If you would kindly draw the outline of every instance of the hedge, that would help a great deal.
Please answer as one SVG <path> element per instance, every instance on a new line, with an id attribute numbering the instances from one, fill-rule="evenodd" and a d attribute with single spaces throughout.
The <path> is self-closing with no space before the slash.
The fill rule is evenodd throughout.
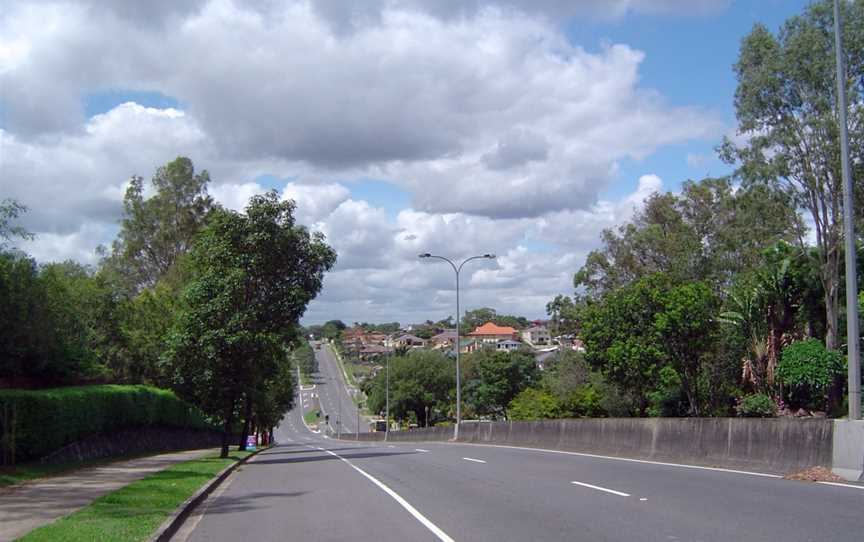
<path id="1" fill-rule="evenodd" d="M 164 426 L 201 429 L 215 429 L 197 408 L 179 399 L 171 391 L 140 385 L 96 385 L 38 390 L 0 390 L 0 448 L 3 464 L 13 464 L 17 461 L 39 458 L 69 443 L 85 439 L 88 435 L 107 434 L 125 428 L 145 426 Z"/>

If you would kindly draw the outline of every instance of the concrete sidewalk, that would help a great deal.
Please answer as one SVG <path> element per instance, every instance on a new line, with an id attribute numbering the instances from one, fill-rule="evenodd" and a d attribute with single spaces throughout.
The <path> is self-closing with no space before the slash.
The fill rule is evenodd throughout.
<path id="1" fill-rule="evenodd" d="M 5 488 L 0 488 L 0 541 L 11 541 L 43 525 L 50 523 L 87 505 L 97 498 L 156 472 L 163 470 L 177 463 L 198 458 L 206 455 L 218 453 L 218 449 L 204 449 L 171 453 L 115 462 L 100 466 L 87 468 L 48 478 L 31 481 Z"/>

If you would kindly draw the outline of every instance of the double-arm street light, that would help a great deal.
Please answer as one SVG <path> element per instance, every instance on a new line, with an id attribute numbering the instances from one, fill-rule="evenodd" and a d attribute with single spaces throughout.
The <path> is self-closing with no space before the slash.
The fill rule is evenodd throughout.
<path id="1" fill-rule="evenodd" d="M 487 254 L 469 257 L 461 262 L 458 266 L 448 258 L 428 253 L 419 254 L 419 258 L 424 259 L 432 258 L 442 260 L 450 264 L 455 273 L 456 279 L 456 336 L 455 343 L 456 365 L 456 422 L 454 428 L 454 439 L 458 439 L 459 435 L 459 426 L 461 422 L 461 384 L 460 361 L 460 314 L 459 277 L 462 267 L 469 261 L 480 259 L 494 259 L 497 257 L 493 254 Z"/>

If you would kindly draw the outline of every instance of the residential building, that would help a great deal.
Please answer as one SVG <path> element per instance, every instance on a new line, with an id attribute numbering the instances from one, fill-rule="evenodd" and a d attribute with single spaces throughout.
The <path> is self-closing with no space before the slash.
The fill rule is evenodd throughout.
<path id="1" fill-rule="evenodd" d="M 524 341 L 532 346 L 547 346 L 551 344 L 551 337 L 549 331 L 545 327 L 539 326 L 533 326 L 521 331 L 522 340 Z"/>
<path id="2" fill-rule="evenodd" d="M 455 343 L 457 334 L 455 329 L 451 330 L 446 330 L 432 337 L 429 341 L 430 346 L 434 349 L 439 349 L 452 348 Z"/>
<path id="3" fill-rule="evenodd" d="M 472 332 L 467 335 L 482 344 L 495 345 L 500 341 L 507 340 L 517 340 L 517 332 L 514 328 L 507 326 L 499 326 L 491 322 L 488 322 L 477 328 Z"/>
<path id="4" fill-rule="evenodd" d="M 513 340 L 503 340 L 498 342 L 495 346 L 497 351 L 510 352 L 517 350 L 523 346 L 523 343 Z"/>
<path id="5" fill-rule="evenodd" d="M 399 337 L 395 340 L 395 347 L 422 348 L 426 346 L 426 340 L 420 338 L 413 335 L 406 334 Z"/>

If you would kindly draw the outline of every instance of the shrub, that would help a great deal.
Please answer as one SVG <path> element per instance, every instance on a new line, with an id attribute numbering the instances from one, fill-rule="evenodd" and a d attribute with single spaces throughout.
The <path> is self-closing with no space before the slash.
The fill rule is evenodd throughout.
<path id="1" fill-rule="evenodd" d="M 144 386 L 100 385 L 39 390 L 0 390 L 0 439 L 3 462 L 8 463 L 41 457 L 69 443 L 83 439 L 91 435 L 109 433 L 125 428 L 145 426 L 163 426 L 206 429 L 213 428 L 197 408 L 179 399 L 171 391 Z"/>
<path id="2" fill-rule="evenodd" d="M 527 388 L 518 394 L 509 404 L 507 412 L 508 416 L 511 420 L 526 420 L 549 419 L 559 418 L 562 414 L 562 406 L 559 400 L 555 396 L 548 392 L 537 388 Z"/>
<path id="3" fill-rule="evenodd" d="M 777 406 L 773 400 L 768 396 L 764 394 L 750 394 L 739 399 L 735 408 L 739 416 L 746 417 L 775 417 L 777 414 Z"/>
<path id="4" fill-rule="evenodd" d="M 828 390 L 838 376 L 842 376 L 846 370 L 844 359 L 840 353 L 826 349 L 822 342 L 816 339 L 809 339 L 792 343 L 783 350 L 781 360 L 776 373 L 779 380 L 792 388 L 792 394 L 800 402 L 805 403 L 809 406 L 824 407 Z"/>

